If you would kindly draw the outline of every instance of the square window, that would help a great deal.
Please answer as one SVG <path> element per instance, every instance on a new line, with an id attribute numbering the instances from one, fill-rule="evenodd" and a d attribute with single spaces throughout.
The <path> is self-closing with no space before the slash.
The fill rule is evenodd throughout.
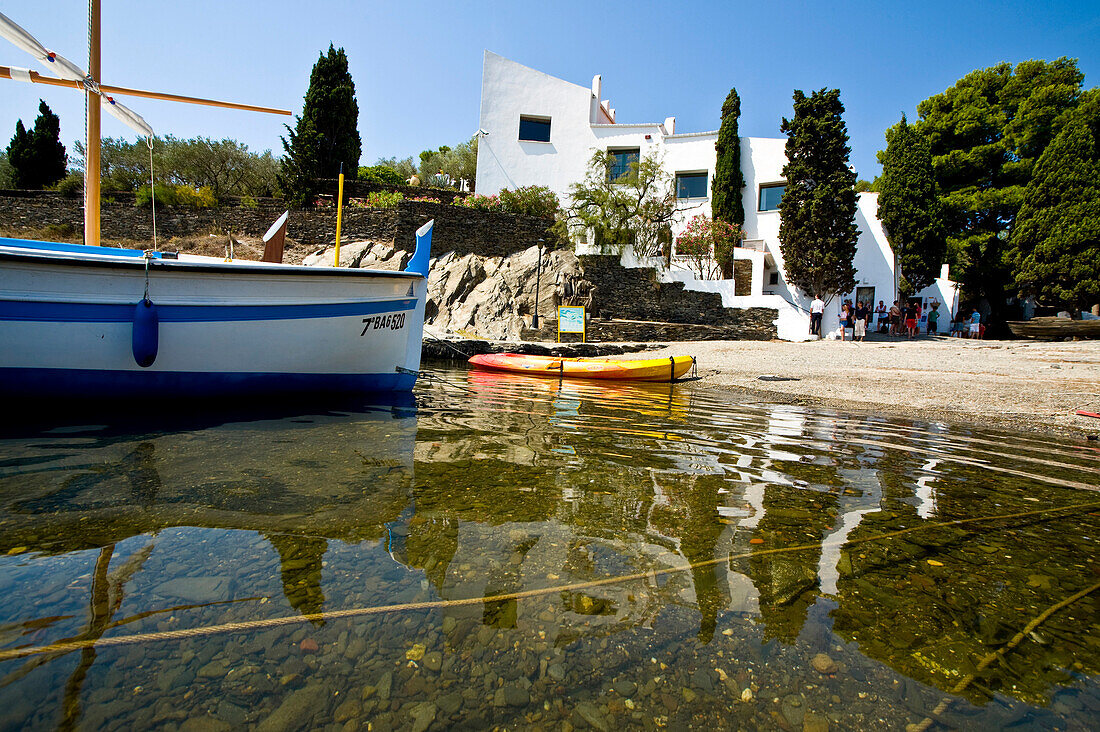
<path id="1" fill-rule="evenodd" d="M 775 285 L 779 284 L 779 275 L 778 271 L 774 272 L 771 272 L 769 278 L 769 285 Z"/>
<path id="2" fill-rule="evenodd" d="M 546 142 L 550 142 L 551 119 L 547 117 L 539 117 L 521 116 L 519 126 L 519 140 L 523 141 Z"/>
<path id="3" fill-rule="evenodd" d="M 613 158 L 613 162 L 610 172 L 610 180 L 615 181 L 631 172 L 631 164 L 638 164 L 640 157 L 640 148 L 630 148 L 628 149 L 609 149 L 608 151 Z"/>
<path id="4" fill-rule="evenodd" d="M 780 184 L 764 185 L 760 186 L 758 210 L 762 212 L 778 210 L 786 186 L 785 182 Z"/>
<path id="5" fill-rule="evenodd" d="M 708 172 L 702 172 L 700 173 L 676 173 L 676 192 L 677 198 L 683 199 L 690 198 L 706 198 L 708 187 Z"/>

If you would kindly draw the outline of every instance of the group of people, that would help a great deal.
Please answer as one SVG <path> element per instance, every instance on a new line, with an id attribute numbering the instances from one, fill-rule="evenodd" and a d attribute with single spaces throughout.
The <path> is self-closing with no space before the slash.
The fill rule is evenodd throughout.
<path id="1" fill-rule="evenodd" d="M 950 335 L 953 337 L 960 337 L 980 339 L 984 337 L 985 329 L 985 325 L 981 321 L 981 314 L 976 308 L 960 308 L 955 318 L 952 322 Z"/>
<path id="2" fill-rule="evenodd" d="M 921 303 L 914 301 L 895 301 L 888 308 L 881 299 L 873 310 L 871 302 L 844 300 L 838 316 L 841 340 L 864 341 L 869 328 L 877 328 L 877 332 L 900 337 L 904 335 L 909 339 L 917 337 L 923 313 Z M 980 327 L 980 314 L 975 310 L 960 311 L 951 326 L 951 335 L 979 337 L 984 329 Z M 820 337 L 825 303 L 816 295 L 811 305 L 810 334 Z M 926 316 L 928 333 L 934 335 L 938 333 L 940 302 L 933 301 L 929 306 Z M 970 326 L 963 330 L 963 323 Z"/>

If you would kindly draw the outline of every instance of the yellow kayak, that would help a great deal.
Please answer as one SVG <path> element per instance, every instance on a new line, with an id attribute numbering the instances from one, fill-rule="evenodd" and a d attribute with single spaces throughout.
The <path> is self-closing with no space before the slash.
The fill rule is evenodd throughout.
<path id="1" fill-rule="evenodd" d="M 646 381 L 653 382 L 669 382 L 687 373 L 695 363 L 694 357 L 689 356 L 643 359 L 612 359 L 566 358 L 509 353 L 477 355 L 469 359 L 470 363 L 479 368 L 553 377 Z"/>

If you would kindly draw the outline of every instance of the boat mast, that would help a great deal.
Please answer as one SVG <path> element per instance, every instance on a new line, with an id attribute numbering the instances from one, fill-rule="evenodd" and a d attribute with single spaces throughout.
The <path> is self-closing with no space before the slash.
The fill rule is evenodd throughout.
<path id="1" fill-rule="evenodd" d="M 99 95 L 92 87 L 101 77 L 100 28 L 100 0 L 89 0 L 89 47 L 88 78 L 91 83 L 87 84 L 85 92 L 86 96 L 87 122 L 85 152 L 85 177 L 84 240 L 85 244 L 96 246 L 100 245 L 100 233 L 101 105 Z"/>
<path id="2" fill-rule="evenodd" d="M 46 48 L 24 29 L 0 12 L 0 35 L 39 60 L 60 78 L 49 77 L 28 69 L 0 66 L 0 78 L 80 89 L 86 94 L 87 117 L 85 152 L 84 240 L 86 244 L 99 245 L 101 238 L 100 212 L 101 162 L 101 110 L 105 107 L 108 112 L 143 136 L 151 138 L 154 132 L 141 117 L 112 98 L 112 93 L 242 110 L 291 115 L 287 110 L 101 84 L 101 19 L 100 0 L 89 0 L 89 59 L 87 72 Z"/>

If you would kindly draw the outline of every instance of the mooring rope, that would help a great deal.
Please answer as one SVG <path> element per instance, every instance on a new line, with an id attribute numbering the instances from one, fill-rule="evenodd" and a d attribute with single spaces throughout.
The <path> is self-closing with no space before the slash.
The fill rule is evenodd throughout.
<path id="1" fill-rule="evenodd" d="M 974 682 L 979 674 L 992 663 L 1005 655 L 1019 644 L 1033 631 L 1055 613 L 1088 595 L 1100 589 L 1100 581 L 1073 595 L 1050 607 L 1030 622 L 1003 647 L 986 655 L 979 663 L 974 671 L 964 677 L 949 693 L 958 695 Z M 911 727 L 907 727 L 907 732 L 924 732 L 935 722 L 935 718 L 943 714 L 954 700 L 950 697 L 944 697 L 933 711 L 919 723 Z"/>
<path id="2" fill-rule="evenodd" d="M 550 587 L 468 598 L 431 600 L 347 609 L 235 622 L 169 631 L 59 642 L 44 646 L 6 649 L 0 651 L 0 662 L 35 655 L 50 653 L 64 653 L 91 647 L 101 648 L 151 642 L 173 640 L 339 619 L 410 611 L 457 607 L 513 600 L 520 600 L 656 577 L 753 557 L 820 549 L 836 545 L 844 546 L 888 539 L 919 531 L 1005 519 L 1021 518 L 1071 510 L 1100 507 L 1100 500 L 1060 507 L 960 519 L 917 526 L 877 535 L 831 543 L 824 542 L 757 550 L 671 567 Z"/>

